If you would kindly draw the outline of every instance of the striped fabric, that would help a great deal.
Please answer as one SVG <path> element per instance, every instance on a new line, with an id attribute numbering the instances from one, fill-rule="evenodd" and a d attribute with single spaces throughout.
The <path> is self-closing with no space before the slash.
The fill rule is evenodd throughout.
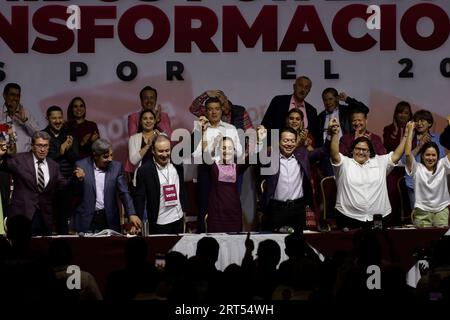
<path id="1" fill-rule="evenodd" d="M 38 166 L 38 178 L 37 182 L 38 190 L 40 193 L 44 190 L 45 186 L 45 180 L 43 170 L 42 168 L 43 162 L 42 160 L 38 160 L 37 162 Z"/>

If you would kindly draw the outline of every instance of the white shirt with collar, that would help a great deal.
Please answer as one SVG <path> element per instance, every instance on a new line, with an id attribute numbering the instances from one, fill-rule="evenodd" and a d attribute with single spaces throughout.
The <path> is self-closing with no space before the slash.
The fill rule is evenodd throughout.
<path id="1" fill-rule="evenodd" d="M 352 158 L 340 154 L 341 162 L 336 164 L 331 163 L 335 174 L 337 187 L 336 205 L 335 208 L 343 214 L 351 218 L 364 222 L 369 221 L 373 221 L 373 215 L 380 214 L 384 217 L 388 215 L 391 211 L 391 207 L 388 196 L 386 181 L 386 176 L 395 166 L 391 159 L 393 152 L 371 158 L 363 164 L 360 164 Z"/>
<path id="2" fill-rule="evenodd" d="M 177 221 L 183 217 L 183 213 L 180 201 L 180 181 L 178 173 L 172 163 L 169 163 L 164 167 L 161 166 L 154 160 L 156 167 L 160 184 L 160 200 L 159 211 L 157 220 L 157 224 L 161 225 L 165 225 Z M 177 194 L 178 203 L 174 206 L 166 207 L 164 199 L 163 188 L 164 185 L 169 185 L 174 184 L 176 188 Z"/>
<path id="3" fill-rule="evenodd" d="M 405 167 L 407 174 L 413 177 L 414 181 L 415 203 L 414 207 L 429 212 L 438 212 L 444 210 L 450 203 L 450 197 L 447 185 L 447 177 L 450 173 L 450 162 L 446 156 L 438 160 L 435 172 L 430 171 L 421 163 L 417 163 L 414 158 L 411 172 Z"/>
<path id="4" fill-rule="evenodd" d="M 96 191 L 96 199 L 95 210 L 100 210 L 104 209 L 104 191 L 105 185 L 106 171 L 101 169 L 96 166 L 95 161 L 93 165 L 94 167 L 94 172 Z"/>
<path id="5" fill-rule="evenodd" d="M 303 175 L 302 168 L 293 154 L 288 158 L 287 158 L 280 154 L 280 162 L 278 183 L 277 184 L 274 195 L 274 199 L 280 201 L 295 200 L 303 197 L 303 188 L 302 184 L 303 180 Z"/>
<path id="6" fill-rule="evenodd" d="M 46 159 L 43 159 L 42 161 L 41 168 L 42 170 L 44 175 L 45 187 L 47 186 L 50 179 L 49 169 L 48 164 Z M 36 181 L 37 183 L 38 181 L 38 163 L 39 161 L 33 153 L 33 161 L 35 169 Z"/>
<path id="7" fill-rule="evenodd" d="M 215 138 L 220 134 L 224 137 L 230 137 L 234 143 L 236 154 L 238 158 L 242 156 L 243 149 L 241 144 L 239 138 L 237 130 L 235 126 L 222 121 L 220 121 L 216 127 L 212 127 L 209 122 L 206 131 L 206 138 L 208 145 L 207 149 L 204 151 L 211 154 L 213 150 L 211 149 L 213 146 Z M 202 157 L 202 139 L 191 156 L 196 157 Z M 219 145 L 217 144 L 214 157 L 212 157 L 212 161 L 216 161 L 220 160 L 220 152 L 218 152 Z M 197 126 L 196 130 L 202 132 L 197 121 Z"/>

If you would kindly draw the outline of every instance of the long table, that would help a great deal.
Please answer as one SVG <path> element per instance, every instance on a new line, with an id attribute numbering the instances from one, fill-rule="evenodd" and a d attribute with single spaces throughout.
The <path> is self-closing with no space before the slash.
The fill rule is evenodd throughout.
<path id="1" fill-rule="evenodd" d="M 82 269 L 88 271 L 94 275 L 101 289 L 104 290 L 109 273 L 125 266 L 124 250 L 127 237 L 62 237 L 70 243 L 73 251 L 73 264 L 79 265 Z M 221 270 L 231 263 L 241 263 L 245 250 L 244 242 L 247 234 L 189 234 L 149 236 L 145 237 L 150 249 L 149 259 L 153 261 L 156 254 L 164 254 L 172 250 L 181 252 L 189 257 L 195 255 L 197 241 L 205 236 L 214 237 L 220 244 L 219 258 L 216 267 Z M 385 253 L 397 258 L 399 263 L 403 266 L 405 273 L 416 263 L 413 254 L 418 248 L 428 248 L 432 242 L 437 240 L 445 234 L 446 229 L 432 228 L 428 229 L 390 229 L 380 235 Z M 347 232 L 337 231 L 324 233 L 308 232 L 304 234 L 307 241 L 317 252 L 325 256 L 331 256 L 339 251 L 350 251 L 353 245 L 352 241 L 354 232 Z M 260 241 L 267 239 L 272 239 L 280 245 L 281 251 L 281 261 L 286 260 L 284 241 L 287 234 L 266 234 L 251 234 L 251 238 L 255 241 L 255 249 Z M 53 237 L 42 237 L 32 239 L 32 247 L 37 251 L 45 254 Z"/>

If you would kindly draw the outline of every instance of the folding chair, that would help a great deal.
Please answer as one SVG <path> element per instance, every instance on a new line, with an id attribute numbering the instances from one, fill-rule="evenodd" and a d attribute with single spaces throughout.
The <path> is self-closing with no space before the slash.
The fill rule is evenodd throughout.
<path id="1" fill-rule="evenodd" d="M 337 190 L 336 182 L 334 176 L 330 176 L 322 179 L 320 183 L 321 193 L 322 194 L 323 206 L 322 223 L 326 223 L 325 229 L 329 230 L 336 225 L 335 219 L 336 217 L 335 213 L 335 209 Z"/>

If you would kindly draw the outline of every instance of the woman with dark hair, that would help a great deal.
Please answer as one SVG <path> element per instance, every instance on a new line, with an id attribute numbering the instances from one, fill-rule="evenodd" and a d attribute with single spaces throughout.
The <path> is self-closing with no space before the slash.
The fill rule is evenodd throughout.
<path id="1" fill-rule="evenodd" d="M 406 161 L 406 173 L 413 178 L 414 182 L 415 201 L 412 216 L 413 223 L 418 227 L 448 227 L 448 220 L 449 214 L 448 205 L 450 205 L 450 197 L 447 186 L 447 175 L 450 174 L 450 154 L 444 157 L 439 159 L 439 148 L 437 144 L 431 141 L 424 143 L 419 152 L 420 156 L 420 163 L 417 163 L 412 151 L 412 146 L 414 123 L 411 124 L 412 129 L 408 133 L 405 149 Z"/>
<path id="2" fill-rule="evenodd" d="M 420 151 L 426 143 L 431 141 L 435 143 L 438 147 L 438 159 L 445 157 L 445 150 L 439 142 L 439 135 L 431 130 L 434 124 L 434 119 L 432 114 L 430 111 L 422 109 L 417 111 L 413 115 L 413 121 L 415 122 L 413 139 L 412 140 L 412 154 L 415 158 L 416 162 L 420 162 Z M 414 209 L 415 201 L 414 182 L 412 176 L 405 175 L 405 182 L 410 202 L 410 207 Z M 401 159 L 404 164 L 406 161 L 406 156 Z"/>
<path id="3" fill-rule="evenodd" d="M 137 133 L 131 136 L 128 142 L 128 148 L 129 156 L 127 160 L 127 166 L 131 165 L 136 168 L 133 179 L 133 186 L 136 186 L 136 176 L 137 168 L 139 167 L 147 161 L 152 158 L 151 146 L 154 137 L 159 135 L 159 131 L 155 129 L 157 123 L 155 114 L 151 109 L 146 109 L 141 111 L 139 115 L 139 123 Z"/>
<path id="4" fill-rule="evenodd" d="M 393 121 L 389 126 L 384 127 L 383 132 L 383 140 L 385 148 L 387 152 L 394 151 L 400 142 L 405 132 L 406 125 L 412 118 L 412 112 L 411 107 L 409 103 L 405 101 L 400 101 L 396 106 L 393 116 Z"/>
<path id="5" fill-rule="evenodd" d="M 335 175 L 337 185 L 336 208 L 338 212 L 337 221 L 338 227 L 349 229 L 363 227 L 369 222 L 373 220 L 374 215 L 388 216 L 391 212 L 386 183 L 386 176 L 392 169 L 400 159 L 403 153 L 406 139 L 404 136 L 399 145 L 394 152 L 384 155 L 375 155 L 374 148 L 369 138 L 362 136 L 354 140 L 351 147 L 351 158 L 343 155 L 339 152 L 339 123 L 334 117 L 330 122 L 331 146 L 330 151 L 331 161 Z"/>
<path id="6" fill-rule="evenodd" d="M 98 128 L 96 123 L 92 121 L 86 120 L 86 105 L 84 101 L 81 97 L 74 97 L 70 102 L 67 111 L 67 125 L 69 130 L 79 143 L 79 153 L 80 159 L 84 158 L 92 154 L 91 149 L 92 143 L 96 141 L 100 137 Z"/>
<path id="7" fill-rule="evenodd" d="M 219 160 L 215 161 L 211 167 L 210 184 L 208 199 L 208 205 L 207 232 L 238 232 L 242 231 L 242 209 L 237 184 L 237 176 L 245 171 L 248 166 L 235 163 L 235 148 L 233 140 L 228 137 L 223 137 L 220 143 L 219 149 L 221 155 Z"/>
<path id="8" fill-rule="evenodd" d="M 309 133 L 307 129 L 304 128 L 304 115 L 302 111 L 298 108 L 292 108 L 288 113 L 286 117 L 286 126 L 290 127 L 297 131 L 297 136 L 298 138 L 297 143 L 299 147 L 302 143 L 306 147 L 308 151 L 314 151 L 314 140 L 313 136 Z"/>
<path id="9" fill-rule="evenodd" d="M 387 152 L 394 151 L 400 142 L 405 133 L 406 123 L 412 119 L 412 112 L 410 104 L 405 101 L 400 101 L 396 106 L 393 116 L 393 123 L 383 128 L 383 140 L 384 146 Z M 404 167 L 395 167 L 389 175 L 388 174 L 387 181 L 389 198 L 392 208 L 392 223 L 395 225 L 402 225 L 401 208 L 401 202 L 402 200 L 401 195 L 398 190 L 397 184 L 404 175 Z M 404 181 L 401 182 L 405 185 Z"/>

